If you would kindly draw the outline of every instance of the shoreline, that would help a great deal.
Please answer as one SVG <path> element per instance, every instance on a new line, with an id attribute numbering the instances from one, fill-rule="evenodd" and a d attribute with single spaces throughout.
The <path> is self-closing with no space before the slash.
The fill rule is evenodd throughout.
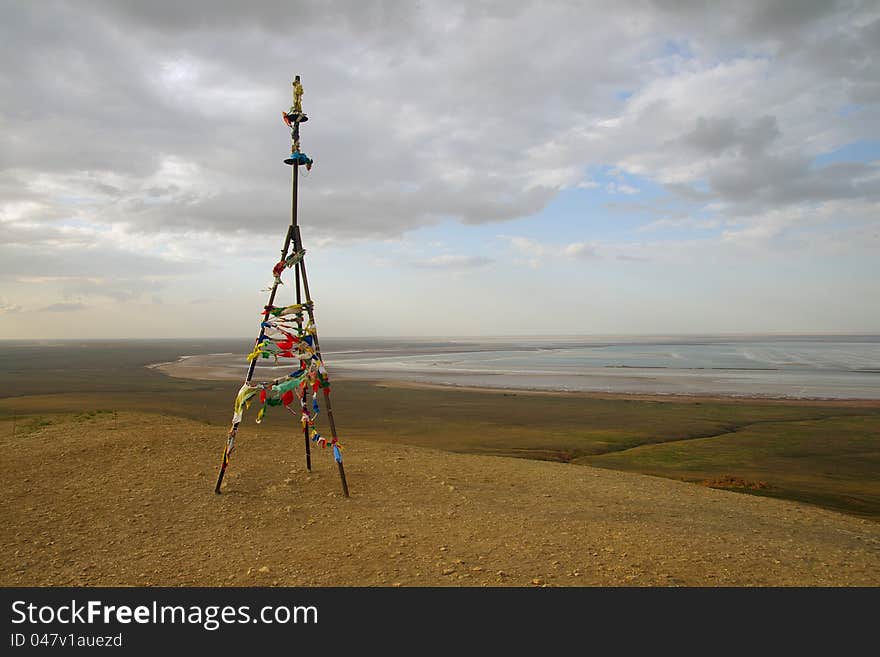
<path id="1" fill-rule="evenodd" d="M 645 393 L 586 391 L 571 391 L 472 386 L 395 380 L 382 378 L 367 379 L 338 376 L 338 380 L 355 380 L 372 383 L 378 387 L 409 389 L 430 389 L 493 393 L 513 396 L 521 394 L 525 395 L 617 400 L 647 401 L 689 403 L 712 402 L 728 402 L 786 404 L 812 406 L 818 405 L 829 406 L 880 408 L 880 399 L 783 397 L 765 396 L 693 394 L 689 393 Z"/>
<path id="2" fill-rule="evenodd" d="M 821 397 L 796 397 L 765 394 L 735 394 L 676 392 L 640 392 L 614 391 L 564 390 L 459 384 L 416 381 L 388 376 L 387 372 L 374 376 L 363 376 L 346 373 L 343 366 L 334 372 L 333 379 L 337 381 L 359 381 L 385 388 L 437 390 L 452 390 L 493 394 L 542 396 L 595 399 L 645 401 L 685 403 L 719 402 L 736 403 L 752 403 L 880 408 L 880 399 Z M 194 362 L 200 356 L 184 355 L 174 361 L 146 364 L 146 368 L 173 378 L 198 381 L 235 381 L 242 379 L 241 372 L 233 376 L 228 367 L 216 366 Z M 229 354 L 210 354 L 206 356 L 225 356 Z M 243 365 L 239 368 L 243 374 L 247 368 Z"/>

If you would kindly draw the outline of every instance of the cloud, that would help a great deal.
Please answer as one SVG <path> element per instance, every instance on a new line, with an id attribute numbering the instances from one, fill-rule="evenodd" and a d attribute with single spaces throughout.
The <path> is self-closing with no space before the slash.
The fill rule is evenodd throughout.
<path id="1" fill-rule="evenodd" d="M 512 246 L 519 251 L 528 254 L 540 256 L 545 254 L 546 248 L 542 243 L 535 239 L 519 236 L 501 236 L 509 241 Z"/>
<path id="2" fill-rule="evenodd" d="M 880 229 L 876 218 L 880 215 L 880 201 L 833 200 L 818 204 L 813 207 L 787 206 L 722 222 L 711 219 L 704 220 L 688 218 L 658 220 L 641 226 L 635 233 L 649 233 L 666 229 L 699 229 L 709 234 L 671 238 L 662 235 L 655 240 L 597 240 L 586 242 L 554 243 L 523 237 L 503 236 L 517 256 L 535 256 L 529 261 L 534 267 L 563 258 L 573 260 L 617 260 L 623 262 L 651 262 L 669 264 L 696 264 L 707 265 L 728 262 L 742 267 L 744 263 L 773 262 L 798 255 L 826 260 L 847 253 L 851 256 L 872 258 L 880 246 Z"/>
<path id="3" fill-rule="evenodd" d="M 721 221 L 715 218 L 709 219 L 702 219 L 694 217 L 686 216 L 677 218 L 666 218 L 652 221 L 639 227 L 636 231 L 641 233 L 658 231 L 665 229 L 690 229 L 707 230 L 716 229 L 721 226 Z"/>
<path id="4" fill-rule="evenodd" d="M 412 265 L 419 268 L 438 269 L 470 269 L 482 267 L 490 264 L 495 261 L 490 258 L 482 256 L 471 256 L 444 254 L 421 260 L 413 261 Z"/>
<path id="5" fill-rule="evenodd" d="M 572 243 L 566 246 L 561 251 L 567 256 L 575 258 L 592 258 L 597 257 L 597 250 L 595 245 L 581 242 L 577 243 Z"/>
<path id="6" fill-rule="evenodd" d="M 366 240 L 396 240 L 458 223 L 466 226 L 531 221 L 521 232 L 542 235 L 540 222 L 564 212 L 569 190 L 596 203 L 596 211 L 570 219 L 558 245 L 509 238 L 513 258 L 537 269 L 546 258 L 689 259 L 697 252 L 786 253 L 796 245 L 861 252 L 869 242 L 880 196 L 880 165 L 855 157 L 821 165 L 821 157 L 880 135 L 880 9 L 869 1 L 696 3 L 659 0 L 638 3 L 444 2 L 280 2 L 94 0 L 82 3 L 10 1 L 0 9 L 0 214 L 0 292 L 21 304 L 10 288 L 22 277 L 67 277 L 52 290 L 66 299 L 134 301 L 180 287 L 187 278 L 246 268 L 289 223 L 289 133 L 278 116 L 290 103 L 291 75 L 302 74 L 309 122 L 302 127 L 302 147 L 316 162 L 300 179 L 300 220 L 308 245 L 343 246 Z M 411 255 L 401 261 L 427 270 L 485 266 L 473 256 L 446 263 Z M 597 223 L 613 214 L 623 226 L 642 221 L 627 240 L 604 236 Z M 661 230 L 708 231 L 704 238 L 670 243 Z"/>
<path id="7" fill-rule="evenodd" d="M 502 235 L 501 238 L 508 241 L 513 248 L 519 255 L 526 256 L 525 264 L 534 269 L 540 268 L 545 257 L 552 253 L 552 249 L 535 239 L 519 236 L 510 236 Z"/>
<path id="8" fill-rule="evenodd" d="M 733 117 L 717 117 L 713 118 L 699 117 L 694 128 L 681 137 L 682 142 L 702 154 L 718 156 L 733 150 L 745 155 L 755 155 L 763 152 L 780 134 L 776 119 L 772 116 L 763 116 L 745 123 Z"/>
<path id="9" fill-rule="evenodd" d="M 165 286 L 161 281 L 140 279 L 115 279 L 74 277 L 66 280 L 61 287 L 62 293 L 67 297 L 83 298 L 81 297 L 108 299 L 121 302 L 136 300 L 148 295 L 155 297 L 155 292 Z"/>
<path id="10" fill-rule="evenodd" d="M 528 238 L 520 236 L 503 236 L 517 253 L 528 257 L 527 263 L 533 268 L 537 269 L 547 260 L 553 261 L 558 258 L 588 259 L 600 257 L 599 246 L 595 243 L 578 242 L 566 244 L 557 244 L 545 243 L 532 238 Z"/>
<path id="11" fill-rule="evenodd" d="M 750 161 L 740 160 L 709 174 L 708 181 L 717 198 L 732 205 L 731 214 L 751 211 L 755 209 L 767 209 L 787 205 L 795 205 L 845 199 L 860 199 L 875 200 L 880 198 L 880 168 L 873 164 L 857 162 L 836 163 L 821 167 L 812 167 L 808 161 L 799 156 L 764 156 Z"/>
<path id="12" fill-rule="evenodd" d="M 190 273 L 213 266 L 204 251 L 199 251 L 197 245 L 192 245 L 192 251 L 182 249 L 173 239 L 166 236 L 152 239 L 139 239 L 123 235 L 110 236 L 89 230 L 71 229 L 48 231 L 35 227 L 8 226 L 4 228 L 9 240 L 0 245 L 0 279 L 16 279 L 22 276 L 47 276 L 88 279 L 129 279 L 143 277 L 159 278 Z"/>
<path id="13" fill-rule="evenodd" d="M 633 195 L 638 194 L 640 190 L 638 188 L 622 183 L 611 182 L 605 187 L 610 194 L 618 194 Z"/>
<path id="14" fill-rule="evenodd" d="M 504 221 L 540 212 L 561 189 L 582 185 L 584 167 L 605 163 L 673 185 L 708 178 L 712 195 L 738 204 L 750 182 L 746 169 L 798 174 L 785 191 L 780 177 L 765 178 L 767 204 L 812 185 L 807 168 L 813 150 L 865 134 L 871 125 L 829 125 L 827 108 L 854 101 L 877 82 L 867 61 L 876 51 L 877 19 L 866 3 L 849 3 L 845 12 L 820 2 L 772 9 L 757 1 L 715 11 L 708 23 L 696 8 L 661 2 L 633 7 L 598 1 L 591 7 L 519 2 L 473 7 L 465 3 L 302 3 L 294 7 L 271 0 L 241 4 L 228 2 L 95 2 L 74 8 L 62 3 L 14 3 L 4 10 L 7 63 L 4 96 L 23 106 L 44 109 L 40 119 L 3 107 L 2 178 L 22 190 L 0 213 L 13 217 L 23 203 L 40 203 L 38 223 L 46 225 L 72 214 L 88 224 L 120 226 L 132 233 L 201 231 L 231 234 L 244 228 L 275 229 L 288 192 L 281 158 L 289 143 L 277 115 L 289 102 L 289 61 L 304 63 L 305 105 L 313 120 L 303 127 L 303 147 L 316 158 L 316 167 L 303 183 L 302 206 L 320 238 L 392 237 L 451 217 L 468 224 Z M 813 192 L 819 199 L 838 198 L 841 191 L 829 184 Z M 636 194 L 636 187 L 616 182 L 611 193 Z M 816 59 L 827 62 L 817 74 Z"/>
<path id="15" fill-rule="evenodd" d="M 18 313 L 23 311 L 23 307 L 18 304 L 10 303 L 6 298 L 0 298 L 0 314 L 11 314 Z"/>
<path id="16" fill-rule="evenodd" d="M 62 303 L 55 303 L 39 309 L 38 312 L 61 313 L 77 312 L 89 308 L 85 304 L 77 302 L 64 302 Z"/>

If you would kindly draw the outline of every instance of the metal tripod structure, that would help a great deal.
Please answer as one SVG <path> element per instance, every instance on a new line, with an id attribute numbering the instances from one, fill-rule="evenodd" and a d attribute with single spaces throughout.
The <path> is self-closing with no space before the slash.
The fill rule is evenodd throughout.
<path id="1" fill-rule="evenodd" d="M 281 259 L 273 272 L 275 279 L 271 287 L 268 302 L 264 309 L 260 332 L 255 342 L 255 354 L 266 337 L 266 324 L 275 309 L 274 303 L 278 287 L 281 283 L 280 276 L 288 262 L 295 272 L 297 314 L 295 320 L 298 327 L 302 329 L 303 311 L 308 314 L 313 349 L 319 362 L 323 363 L 315 322 L 313 301 L 310 293 L 297 213 L 299 168 L 304 165 L 308 171 L 314 162 L 300 151 L 300 125 L 309 119 L 302 110 L 301 100 L 303 91 L 298 74 L 293 83 L 293 104 L 288 111 L 282 113 L 284 122 L 290 127 L 292 142 L 290 155 L 284 159 L 284 163 L 292 166 L 291 222 L 288 228 L 281 253 Z M 338 468 L 344 495 L 350 497 L 331 405 L 329 385 L 323 385 L 324 404 L 332 437 L 331 445 Z M 215 494 L 220 494 L 223 480 L 235 442 L 237 431 L 241 421 L 240 413 L 236 411 L 227 439 L 215 489 Z M 310 425 L 304 418 L 303 427 L 307 469 L 311 471 Z M 246 390 L 251 386 L 258 357 L 251 359 L 242 390 Z M 302 417 L 308 419 L 308 386 L 303 386 L 300 402 Z M 317 396 L 317 384 L 312 394 Z M 286 403 L 285 405 L 290 412 L 295 414 Z"/>

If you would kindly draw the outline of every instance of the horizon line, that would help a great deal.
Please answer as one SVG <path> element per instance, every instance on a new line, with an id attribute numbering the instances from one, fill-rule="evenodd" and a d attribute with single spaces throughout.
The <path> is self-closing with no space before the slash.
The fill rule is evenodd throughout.
<path id="1" fill-rule="evenodd" d="M 782 331 L 730 332 L 696 332 L 692 333 L 676 332 L 654 333 L 563 333 L 495 334 L 424 335 L 416 334 L 354 335 L 323 335 L 325 339 L 365 340 L 380 339 L 458 340 L 463 339 L 520 339 L 537 338 L 556 339 L 641 338 L 702 338 L 785 337 L 880 337 L 880 330 L 875 331 L 846 331 L 804 332 Z M 67 342 L 78 341 L 141 341 L 158 340 L 165 341 L 184 340 L 188 341 L 201 340 L 254 340 L 254 336 L 194 336 L 110 337 L 68 337 L 0 337 L 0 342 L 28 342 L 51 341 Z"/>

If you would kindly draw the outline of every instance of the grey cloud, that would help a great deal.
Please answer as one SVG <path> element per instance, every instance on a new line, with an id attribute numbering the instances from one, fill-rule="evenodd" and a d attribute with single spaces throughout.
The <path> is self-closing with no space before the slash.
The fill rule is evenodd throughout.
<path id="1" fill-rule="evenodd" d="M 19 229 L 5 226 L 5 232 L 11 236 L 10 242 L 0 245 L 0 280 L 7 280 L 22 276 L 45 277 L 69 277 L 103 279 L 109 276 L 125 278 L 138 277 L 159 277 L 195 273 L 203 270 L 211 264 L 205 263 L 174 261 L 148 254 L 127 251 L 105 242 L 100 242 L 89 236 L 81 237 L 39 229 Z"/>
<path id="2" fill-rule="evenodd" d="M 861 81 L 853 84 L 850 92 L 854 102 L 861 104 L 868 104 L 880 102 L 880 82 Z"/>
<path id="3" fill-rule="evenodd" d="M 620 90 L 638 90 L 659 75 L 650 63 L 673 40 L 689 43 L 708 59 L 744 51 L 781 59 L 817 88 L 845 81 L 850 99 L 864 103 L 876 93 L 876 22 L 862 20 L 864 3 L 725 4 L 651 3 L 620 8 L 616 3 L 546 5 L 532 2 L 471 3 L 347 2 L 144 2 L 107 0 L 76 4 L 22 2 L 5 4 L 0 28 L 5 70 L 0 78 L 0 191 L 4 200 L 34 200 L 43 205 L 29 225 L 48 228 L 69 215 L 72 202 L 82 220 L 125 228 L 128 233 L 148 235 L 203 231 L 231 237 L 285 226 L 289 171 L 280 161 L 290 142 L 278 114 L 290 101 L 289 77 L 302 72 L 309 123 L 303 126 L 303 147 L 317 162 L 301 186 L 302 217 L 311 235 L 332 240 L 398 236 L 411 229 L 450 219 L 472 224 L 512 219 L 537 213 L 558 194 L 560 186 L 539 183 L 546 168 L 614 164 L 648 153 L 659 163 L 646 176 L 698 155 L 712 162 L 711 189 L 703 194 L 684 181 L 670 185 L 695 201 L 786 202 L 808 186 L 810 198 L 870 195 L 870 183 L 846 184 L 843 171 L 829 170 L 825 182 L 810 172 L 803 153 L 782 152 L 783 138 L 799 139 L 784 108 L 761 106 L 759 96 L 746 96 L 754 111 L 744 114 L 701 114 L 681 125 L 682 112 L 660 101 L 644 109 L 640 119 L 606 142 L 581 134 L 598 120 L 621 114 Z M 167 170 L 169 158 L 193 168 L 176 180 Z M 849 123 L 864 133 L 877 123 L 871 113 Z M 136 264 L 146 274 L 172 266 L 158 260 Z M 49 267 L 60 273 L 74 271 L 64 255 Z M 125 257 L 109 256 L 104 265 L 125 272 Z M 27 272 L 34 269 L 29 251 L 17 261 Z M 48 183 L 72 181 L 60 191 Z M 768 39 L 786 48 L 765 46 Z"/>
<path id="4" fill-rule="evenodd" d="M 772 2 L 742 2 L 732 3 L 701 0 L 653 0 L 652 4 L 674 19 L 671 26 L 691 35 L 704 35 L 717 41 L 730 40 L 730 47 L 739 49 L 767 41 L 774 43 L 779 50 L 794 51 L 804 46 L 805 35 L 822 28 L 824 24 L 844 16 L 853 17 L 863 11 L 869 11 L 870 3 L 848 0 L 776 0 Z"/>
<path id="5" fill-rule="evenodd" d="M 745 15 L 742 24 L 744 30 L 748 33 L 760 33 L 774 35 L 790 34 L 810 24 L 835 15 L 842 10 L 852 7 L 853 3 L 844 1 L 814 0 L 778 0 L 774 2 L 763 2 L 752 5 L 741 5 Z"/>
<path id="6" fill-rule="evenodd" d="M 669 183 L 665 185 L 666 189 L 677 196 L 690 201 L 705 202 L 713 198 L 712 193 L 704 190 L 697 189 L 688 184 L 680 183 Z"/>
<path id="7" fill-rule="evenodd" d="M 152 29 L 162 33 L 172 32 L 219 31 L 232 28 L 240 30 L 256 29 L 261 31 L 285 35 L 334 26 L 341 23 L 348 29 L 367 34 L 386 31 L 405 39 L 409 32 L 393 28 L 416 21 L 413 4 L 404 0 L 387 0 L 380 2 L 359 2 L 355 0 L 262 0 L 258 2 L 242 3 L 235 0 L 192 0 L 183 4 L 172 0 L 156 0 L 146 3 L 135 0 L 94 0 L 91 4 L 105 14 L 134 27 Z"/>
<path id="8" fill-rule="evenodd" d="M 693 129 L 682 137 L 683 143 L 703 153 L 718 156 L 730 150 L 736 150 L 746 156 L 754 156 L 764 151 L 780 134 L 776 118 L 772 116 L 763 116 L 748 122 L 740 121 L 732 117 L 699 117 Z"/>
<path id="9" fill-rule="evenodd" d="M 84 297 L 95 298 L 105 298 L 122 302 L 135 300 L 160 289 L 165 286 L 160 282 L 155 280 L 127 278 L 121 279 L 106 279 L 72 278 L 62 285 L 61 289 L 63 296 L 78 298 Z"/>
<path id="10" fill-rule="evenodd" d="M 740 205 L 740 212 L 747 212 L 756 208 L 808 202 L 817 202 L 841 199 L 880 199 L 880 169 L 868 164 L 857 162 L 837 163 L 821 167 L 811 167 L 809 161 L 802 157 L 765 156 L 752 160 L 740 159 L 724 168 L 712 173 L 709 177 L 710 188 L 722 199 Z"/>
<path id="11" fill-rule="evenodd" d="M 252 219 L 239 216 L 241 205 L 261 205 L 267 226 L 269 208 L 283 207 L 285 169 L 278 161 L 289 142 L 277 116 L 289 100 L 290 61 L 305 62 L 306 106 L 313 119 L 303 130 L 303 143 L 325 175 L 316 175 L 312 191 L 334 199 L 363 194 L 357 187 L 421 187 L 424 191 L 396 204 L 392 193 L 370 193 L 384 210 L 379 233 L 390 236 L 448 215 L 467 222 L 500 221 L 540 209 L 555 191 L 524 192 L 531 169 L 522 151 L 549 129 L 540 124 L 567 119 L 565 112 L 537 117 L 531 109 L 535 99 L 561 93 L 577 104 L 602 97 L 601 85 L 624 79 L 625 69 L 611 57 L 600 70 L 580 66 L 586 48 L 603 49 L 570 35 L 534 59 L 517 22 L 530 22 L 522 12 L 535 6 L 431 7 L 417 11 L 412 3 L 248 3 L 96 3 L 90 11 L 63 5 L 13 5 L 6 18 L 7 50 L 19 54 L 4 97 L 17 100 L 2 107 L 17 129 L 5 132 L 0 165 L 8 175 L 27 180 L 30 172 L 115 172 L 133 179 L 126 183 L 98 182 L 100 193 L 127 200 L 100 213 L 101 221 L 126 223 L 134 230 L 168 230 L 210 226 L 224 232 Z M 158 173 L 164 155 L 194 162 L 205 172 L 204 186 L 216 185 L 217 195 L 157 181 L 140 189 L 134 182 Z M 459 47 L 432 27 L 439 17 L 478 37 L 478 54 Z M 364 236 L 377 233 L 370 221 L 346 223 L 347 212 L 329 210 L 322 225 L 329 232 L 357 233 L 357 226 L 369 227 Z M 486 178 L 465 184 L 443 182 L 442 177 L 465 164 Z M 571 84 L 557 85 L 551 76 L 535 75 L 535 67 L 558 66 Z M 175 204 L 164 209 L 149 204 L 159 188 L 168 188 Z M 532 122 L 529 140 L 518 140 L 514 133 Z M 234 97 L 239 88 L 250 88 L 252 97 Z M 290 39 L 289 25 L 296 25 L 297 39 Z M 211 180 L 211 173 L 222 172 L 221 180 Z M 479 147 L 490 140 L 493 149 Z"/>

